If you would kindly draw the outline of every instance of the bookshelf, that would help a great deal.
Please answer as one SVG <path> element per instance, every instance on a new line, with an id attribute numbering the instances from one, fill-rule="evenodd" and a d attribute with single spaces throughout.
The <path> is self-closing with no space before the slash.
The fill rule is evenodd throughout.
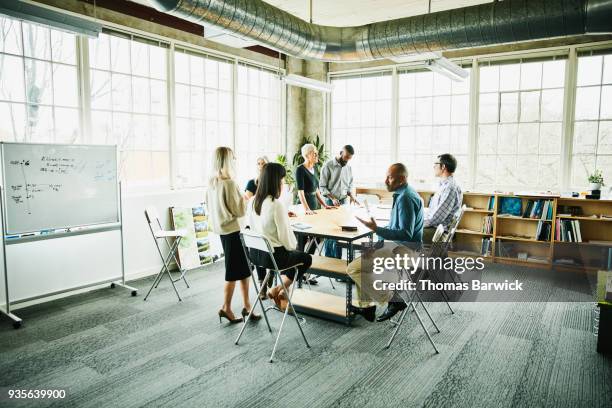
<path id="1" fill-rule="evenodd" d="M 495 199 L 494 195 L 475 193 L 464 194 L 463 204 L 467 206 L 466 210 L 459 224 L 455 237 L 454 250 L 454 254 L 465 256 L 481 256 L 486 259 L 492 260 L 494 252 L 494 231 Z"/>
<path id="2" fill-rule="evenodd" d="M 551 196 L 496 194 L 488 193 L 464 192 L 463 203 L 468 207 L 463 216 L 456 233 L 452 256 L 482 256 L 485 260 L 498 263 L 524 265 L 542 268 L 550 268 L 592 272 L 604 269 L 612 268 L 612 200 L 597 200 Z M 581 240 L 567 241 L 557 236 L 557 221 L 574 222 L 573 228 L 579 228 L 576 234 Z M 525 210 L 530 201 L 534 203 L 539 200 L 550 201 L 545 216 L 534 214 L 525 214 Z M 513 199 L 515 203 L 520 200 L 521 215 L 507 215 L 502 210 L 502 204 L 505 199 Z M 389 201 L 392 194 L 383 189 L 358 189 L 357 194 L 375 194 L 385 201 Z M 429 191 L 418 191 L 426 204 L 434 193 Z M 487 253 L 483 257 L 483 240 L 491 240 Z M 491 221 L 490 230 L 483 230 L 487 216 Z M 551 233 L 539 235 L 543 229 L 549 229 Z"/>
<path id="3" fill-rule="evenodd" d="M 565 233 L 556 230 L 552 256 L 552 263 L 555 268 L 585 270 L 594 272 L 600 269 L 608 269 L 612 267 L 612 220 L 612 200 L 588 200 L 572 198 L 557 198 L 557 213 L 554 226 L 565 226 Z M 566 235 L 569 230 L 573 236 Z"/>

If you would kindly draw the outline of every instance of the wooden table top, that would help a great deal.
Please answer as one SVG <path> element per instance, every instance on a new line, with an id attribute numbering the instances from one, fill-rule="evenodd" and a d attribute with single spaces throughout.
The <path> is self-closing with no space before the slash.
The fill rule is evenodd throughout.
<path id="1" fill-rule="evenodd" d="M 324 209 L 316 210 L 314 215 L 298 214 L 297 217 L 290 219 L 291 224 L 300 223 L 308 224 L 312 228 L 305 229 L 293 228 L 295 233 L 306 235 L 332 238 L 350 241 L 364 237 L 372 233 L 372 231 L 366 227 L 355 218 L 354 214 L 359 212 L 360 209 L 343 207 L 333 209 Z M 342 231 L 342 225 L 357 226 L 357 231 Z"/>

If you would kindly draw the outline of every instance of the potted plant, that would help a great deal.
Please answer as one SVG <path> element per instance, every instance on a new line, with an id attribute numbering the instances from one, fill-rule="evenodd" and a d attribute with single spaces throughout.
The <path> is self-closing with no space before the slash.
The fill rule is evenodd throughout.
<path id="1" fill-rule="evenodd" d="M 603 176 L 601 170 L 596 169 L 593 173 L 589 175 L 588 180 L 590 184 L 590 189 L 591 191 L 596 190 L 600 190 L 603 185 L 604 187 L 604 183 Z"/>
<path id="2" fill-rule="evenodd" d="M 285 181 L 288 186 L 291 187 L 294 185 L 295 181 L 293 172 L 293 168 L 288 163 L 285 155 L 278 155 L 276 158 L 276 162 L 284 166 L 284 167 L 286 171 Z"/>

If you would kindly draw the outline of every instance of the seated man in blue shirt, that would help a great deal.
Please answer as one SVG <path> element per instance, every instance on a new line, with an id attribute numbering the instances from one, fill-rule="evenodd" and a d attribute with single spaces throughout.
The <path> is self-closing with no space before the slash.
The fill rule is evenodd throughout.
<path id="1" fill-rule="evenodd" d="M 410 242 L 422 243 L 423 225 L 423 203 L 421 198 L 415 190 L 407 184 L 408 172 L 403 163 L 395 163 L 389 167 L 385 182 L 388 191 L 393 192 L 393 203 L 389 223 L 386 227 L 377 226 L 375 219 L 365 220 L 358 218 L 364 225 L 376 233 L 380 240 L 387 240 L 405 243 Z M 369 302 L 361 302 L 361 257 L 348 264 L 347 272 L 355 283 L 357 288 L 358 307 L 353 307 L 354 312 L 362 315 L 370 321 L 374 321 L 375 306 L 370 306 Z M 407 306 L 404 302 L 393 302 L 389 301 L 388 306 L 384 313 L 376 319 L 380 322 L 389 319 Z"/>

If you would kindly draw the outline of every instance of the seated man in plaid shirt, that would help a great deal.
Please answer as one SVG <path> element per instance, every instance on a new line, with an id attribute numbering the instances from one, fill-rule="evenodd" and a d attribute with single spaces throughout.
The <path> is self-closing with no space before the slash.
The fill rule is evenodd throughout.
<path id="1" fill-rule="evenodd" d="M 440 178 L 440 183 L 438 191 L 434 194 L 430 201 L 428 208 L 425 208 L 424 219 L 423 242 L 430 244 L 436 228 L 440 223 L 447 229 L 456 211 L 461 207 L 462 201 L 462 193 L 461 188 L 457 185 L 453 176 L 457 166 L 457 160 L 450 154 L 446 153 L 438 156 L 438 161 L 434 163 L 434 170 L 435 176 Z"/>

